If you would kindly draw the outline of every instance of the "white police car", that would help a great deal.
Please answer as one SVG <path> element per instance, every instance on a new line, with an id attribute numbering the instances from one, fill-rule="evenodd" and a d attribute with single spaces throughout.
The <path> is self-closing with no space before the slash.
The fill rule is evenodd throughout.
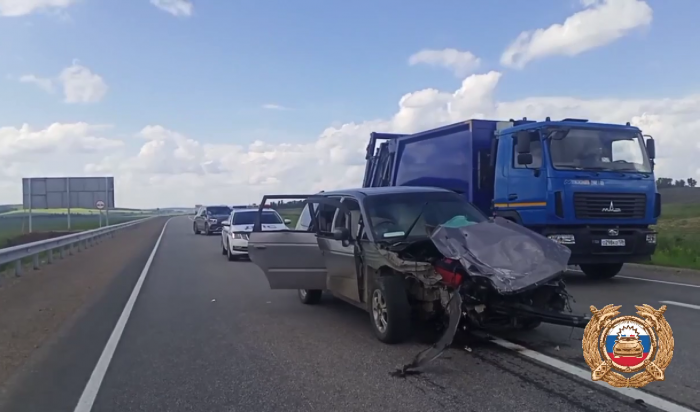
<path id="1" fill-rule="evenodd" d="M 221 242 L 222 254 L 227 256 L 229 261 L 235 260 L 239 257 L 248 255 L 248 245 L 249 233 L 252 232 L 258 210 L 256 207 L 255 209 L 234 209 L 227 220 L 222 223 Z M 289 229 L 286 225 L 292 222 L 288 219 L 283 219 L 277 211 L 269 208 L 264 208 L 261 214 L 261 228 L 263 231 L 270 230 L 282 230 Z"/>

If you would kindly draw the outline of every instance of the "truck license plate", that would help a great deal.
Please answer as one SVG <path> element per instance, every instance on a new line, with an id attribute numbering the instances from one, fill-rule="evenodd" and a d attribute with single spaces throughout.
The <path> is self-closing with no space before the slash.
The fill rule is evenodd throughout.
<path id="1" fill-rule="evenodd" d="M 601 241 L 601 245 L 604 246 L 625 246 L 625 239 L 602 239 Z"/>

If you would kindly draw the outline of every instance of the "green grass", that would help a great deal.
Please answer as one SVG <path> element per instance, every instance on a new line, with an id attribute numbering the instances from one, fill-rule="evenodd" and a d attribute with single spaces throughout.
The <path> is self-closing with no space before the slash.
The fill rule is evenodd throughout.
<path id="1" fill-rule="evenodd" d="M 36 209 L 32 211 L 33 215 L 58 215 L 62 214 L 64 215 L 68 213 L 68 209 Z M 99 210 L 93 209 L 83 209 L 79 208 L 70 210 L 71 215 L 95 215 L 99 214 Z M 29 214 L 29 209 L 16 209 L 11 211 L 0 213 L 0 216 L 25 215 Z M 118 214 L 127 213 L 131 214 L 136 213 L 150 213 L 150 212 L 138 210 L 132 210 L 110 209 L 109 214 Z"/>
<path id="2" fill-rule="evenodd" d="M 670 204 L 663 207 L 661 217 L 656 228 L 659 233 L 657 240 L 657 249 L 652 259 L 652 264 L 674 267 L 696 269 L 700 270 L 700 204 Z"/>
<path id="3" fill-rule="evenodd" d="M 296 227 L 296 225 L 300 217 L 301 213 L 304 209 L 279 209 L 278 211 L 281 216 L 285 219 L 290 219 L 291 223 L 287 225 L 288 227 L 292 228 Z"/>
<path id="4" fill-rule="evenodd" d="M 0 248 L 5 247 L 7 240 L 15 238 L 23 234 L 28 233 L 28 217 L 20 215 L 0 215 Z M 67 231 L 67 215 L 56 214 L 54 215 L 43 215 L 33 216 L 32 221 L 32 232 Z M 78 214 L 74 215 L 71 212 L 71 231 L 80 231 L 98 228 L 100 224 L 99 217 L 95 215 Z M 149 216 L 143 213 L 120 214 L 110 214 L 109 225 L 121 223 Z M 105 220 L 103 215 L 102 223 L 104 226 Z"/>

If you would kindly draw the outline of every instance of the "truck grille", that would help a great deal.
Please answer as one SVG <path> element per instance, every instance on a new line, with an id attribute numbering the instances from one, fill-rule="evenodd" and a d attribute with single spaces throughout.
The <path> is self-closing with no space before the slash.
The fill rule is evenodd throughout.
<path id="1" fill-rule="evenodd" d="M 582 219 L 587 219 L 610 218 L 640 219 L 645 217 L 646 207 L 646 195 L 642 193 L 590 193 L 580 192 L 574 194 L 574 206 L 576 217 Z"/>

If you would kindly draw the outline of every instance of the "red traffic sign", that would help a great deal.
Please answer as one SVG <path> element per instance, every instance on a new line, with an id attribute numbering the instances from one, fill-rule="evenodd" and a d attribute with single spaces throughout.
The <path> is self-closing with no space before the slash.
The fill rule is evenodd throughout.
<path id="1" fill-rule="evenodd" d="M 104 201 L 98 200 L 96 203 L 96 208 L 100 210 L 104 209 L 105 208 L 105 204 Z"/>

